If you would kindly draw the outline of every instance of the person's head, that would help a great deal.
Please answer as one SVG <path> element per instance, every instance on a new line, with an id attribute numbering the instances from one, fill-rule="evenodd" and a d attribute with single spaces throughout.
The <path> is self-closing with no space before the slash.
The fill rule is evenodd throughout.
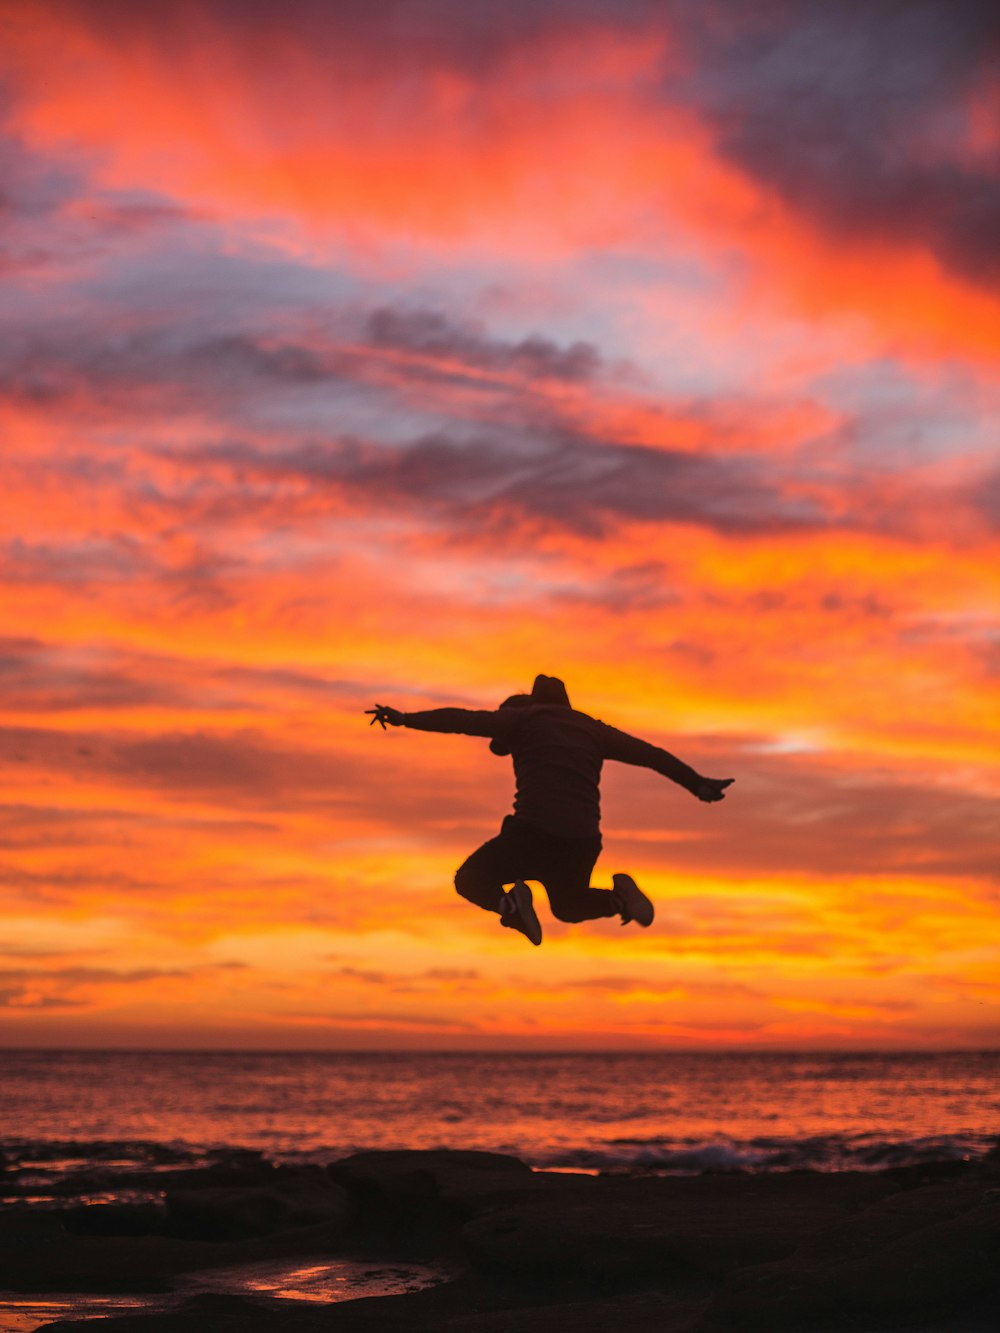
<path id="1" fill-rule="evenodd" d="M 540 674 L 535 677 L 530 697 L 532 702 L 537 704 L 554 705 L 570 708 L 571 706 L 567 690 L 562 680 L 556 677 Z"/>

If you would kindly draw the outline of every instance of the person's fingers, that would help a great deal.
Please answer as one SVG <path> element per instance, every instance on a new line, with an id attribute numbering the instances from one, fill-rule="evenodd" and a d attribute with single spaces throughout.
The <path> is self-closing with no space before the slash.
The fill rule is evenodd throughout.
<path id="1" fill-rule="evenodd" d="M 386 729 L 385 712 L 385 706 L 376 704 L 374 709 L 365 710 L 366 715 L 371 714 L 371 720 L 369 725 L 372 726 L 378 723 L 384 731 Z"/>

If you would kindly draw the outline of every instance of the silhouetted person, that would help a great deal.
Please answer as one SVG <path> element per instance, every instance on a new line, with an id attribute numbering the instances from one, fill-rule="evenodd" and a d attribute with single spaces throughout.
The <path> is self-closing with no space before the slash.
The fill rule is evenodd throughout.
<path id="1" fill-rule="evenodd" d="M 590 886 L 590 876 L 601 849 L 599 780 L 604 759 L 650 768 L 678 783 L 704 802 L 720 801 L 733 779 L 704 778 L 670 753 L 573 709 L 562 680 L 539 674 L 529 695 L 512 695 L 494 712 L 447 708 L 408 713 L 381 704 L 370 710 L 372 723 L 490 738 L 492 753 L 513 756 L 516 784 L 514 813 L 504 819 L 500 834 L 476 850 L 457 871 L 454 882 L 458 893 L 483 909 L 500 913 L 501 925 L 519 930 L 536 946 L 543 936 L 526 879 L 543 883 L 554 916 L 569 923 L 620 915 L 623 926 L 631 921 L 649 927 L 654 917 L 653 905 L 628 874 L 613 874 L 611 891 Z"/>

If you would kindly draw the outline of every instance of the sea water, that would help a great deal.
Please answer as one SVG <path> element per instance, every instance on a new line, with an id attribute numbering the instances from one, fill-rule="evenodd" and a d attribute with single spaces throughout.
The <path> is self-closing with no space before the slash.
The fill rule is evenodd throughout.
<path id="1" fill-rule="evenodd" d="M 0 1051 L 0 1138 L 12 1160 L 39 1144 L 61 1145 L 79 1166 L 103 1144 L 153 1142 L 202 1151 L 235 1146 L 260 1150 L 277 1162 L 328 1161 L 368 1148 L 469 1148 L 512 1153 L 536 1168 L 692 1174 L 704 1170 L 866 1169 L 982 1154 L 1000 1137 L 1000 1052 L 820 1054 L 730 1053 L 569 1054 L 156 1052 L 32 1051 Z"/>

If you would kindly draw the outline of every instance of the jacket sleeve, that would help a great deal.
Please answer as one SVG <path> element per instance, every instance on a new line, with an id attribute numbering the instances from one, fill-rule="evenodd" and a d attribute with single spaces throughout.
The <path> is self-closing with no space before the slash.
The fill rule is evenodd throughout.
<path id="1" fill-rule="evenodd" d="M 604 758 L 648 768 L 670 779 L 694 793 L 703 779 L 695 770 L 667 751 L 605 724 L 601 724 Z"/>
<path id="2" fill-rule="evenodd" d="M 470 710 L 455 708 L 443 708 L 403 714 L 404 725 L 409 728 L 436 733 L 457 734 L 490 738 L 496 737 L 503 724 L 498 723 L 499 712 Z"/>

